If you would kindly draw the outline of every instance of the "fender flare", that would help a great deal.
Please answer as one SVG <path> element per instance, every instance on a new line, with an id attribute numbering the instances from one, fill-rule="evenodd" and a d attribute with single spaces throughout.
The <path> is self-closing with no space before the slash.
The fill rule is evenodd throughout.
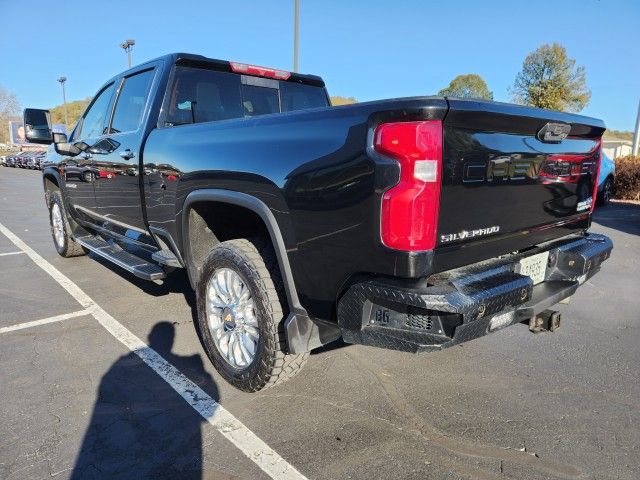
<path id="1" fill-rule="evenodd" d="M 46 189 L 46 181 L 51 178 L 55 180 L 54 184 L 55 183 L 60 191 L 60 195 L 68 217 L 71 217 L 71 209 L 65 194 L 64 182 L 58 170 L 55 168 L 47 167 L 43 172 L 42 183 L 43 181 L 43 187 L 45 190 L 45 200 L 47 208 L 49 208 L 49 195 Z"/>
<path id="2" fill-rule="evenodd" d="M 42 177 L 43 186 L 45 189 L 45 197 L 48 202 L 48 199 L 46 189 L 46 181 L 50 178 L 54 179 L 55 182 L 60 190 L 62 190 L 61 182 L 62 184 L 62 179 L 57 169 L 51 168 L 46 168 L 43 172 Z"/>
<path id="3" fill-rule="evenodd" d="M 284 325 L 289 353 L 300 354 L 322 345 L 319 328 L 310 318 L 306 310 L 300 303 L 297 293 L 289 260 L 281 231 L 273 214 L 267 205 L 256 197 L 240 192 L 221 189 L 199 189 L 188 194 L 184 202 L 182 210 L 182 241 L 185 263 L 188 264 L 189 253 L 189 214 L 192 204 L 203 202 L 215 202 L 232 204 L 250 210 L 259 216 L 266 226 L 272 242 L 282 277 L 290 312 L 285 320 Z M 189 272 L 191 283 L 195 286 L 196 280 L 191 278 L 191 273 Z"/>

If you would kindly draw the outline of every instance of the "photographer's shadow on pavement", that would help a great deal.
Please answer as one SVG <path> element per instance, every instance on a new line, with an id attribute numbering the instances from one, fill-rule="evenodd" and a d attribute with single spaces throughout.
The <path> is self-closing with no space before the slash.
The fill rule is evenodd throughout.
<path id="1" fill-rule="evenodd" d="M 167 383 L 133 352 L 119 358 L 102 378 L 95 407 L 72 473 L 71 479 L 153 478 L 180 479 L 201 479 L 203 474 L 202 425 L 205 420 Z M 193 381 L 215 400 L 219 399 L 218 389 L 212 378 L 204 369 L 200 355 L 180 356 L 171 352 L 175 335 L 174 325 L 169 322 L 158 322 L 148 336 L 149 346 Z"/>

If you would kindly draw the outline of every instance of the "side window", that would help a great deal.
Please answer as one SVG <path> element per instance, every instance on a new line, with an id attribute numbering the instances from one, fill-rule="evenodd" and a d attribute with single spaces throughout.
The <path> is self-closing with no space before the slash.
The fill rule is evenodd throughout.
<path id="1" fill-rule="evenodd" d="M 154 70 L 148 70 L 126 78 L 120 92 L 117 101 L 113 118 L 111 125 L 111 132 L 116 133 L 133 131 L 137 130 L 141 123 L 147 97 L 154 75 Z"/>
<path id="2" fill-rule="evenodd" d="M 243 117 L 241 97 L 240 75 L 204 69 L 180 66 L 176 68 L 174 81 L 172 86 L 166 121 L 166 125 L 179 125 Z"/>
<path id="3" fill-rule="evenodd" d="M 282 107 L 283 112 L 291 111 L 314 108 L 325 107 L 329 106 L 326 91 L 321 87 L 295 83 L 292 82 L 280 81 L 280 91 Z"/>
<path id="4" fill-rule="evenodd" d="M 88 111 L 84 115 L 78 134 L 73 138 L 81 139 L 94 138 L 103 135 L 105 131 L 108 114 L 108 110 L 113 91 L 114 84 L 110 84 L 97 95 Z"/>

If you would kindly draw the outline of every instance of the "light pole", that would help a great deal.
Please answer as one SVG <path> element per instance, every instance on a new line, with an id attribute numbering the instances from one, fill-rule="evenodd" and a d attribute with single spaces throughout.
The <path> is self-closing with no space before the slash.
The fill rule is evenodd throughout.
<path id="1" fill-rule="evenodd" d="M 131 49 L 134 44 L 135 46 L 135 40 L 132 39 L 128 39 L 126 40 L 120 44 L 120 47 L 124 49 L 128 56 L 128 68 L 131 68 Z"/>
<path id="2" fill-rule="evenodd" d="M 640 100 L 639 102 L 635 128 L 632 146 L 632 155 L 637 156 L 639 151 L 640 137 Z"/>
<path id="3" fill-rule="evenodd" d="M 295 4 L 294 11 L 294 69 L 293 67 L 294 72 L 298 72 L 298 53 L 299 31 L 299 0 L 294 0 Z"/>
<path id="4" fill-rule="evenodd" d="M 65 123 L 65 130 L 68 126 L 68 117 L 66 101 L 66 97 L 65 84 L 67 80 L 66 76 L 62 76 L 57 79 L 57 81 L 61 84 L 62 88 L 63 102 L 64 113 Z"/>

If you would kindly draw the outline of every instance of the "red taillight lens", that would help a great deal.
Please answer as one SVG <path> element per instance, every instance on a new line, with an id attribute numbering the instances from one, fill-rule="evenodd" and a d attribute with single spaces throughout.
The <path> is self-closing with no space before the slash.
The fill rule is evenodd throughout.
<path id="1" fill-rule="evenodd" d="M 435 247 L 439 205 L 442 168 L 442 121 L 405 122 L 381 124 L 375 132 L 375 149 L 382 154 L 392 157 L 399 162 L 401 171 L 399 183 L 384 193 L 382 201 L 381 222 L 381 238 L 384 245 L 390 248 L 409 251 L 431 250 Z"/>
<path id="2" fill-rule="evenodd" d="M 278 79 L 276 80 L 286 80 L 290 78 L 291 74 L 290 72 L 286 71 L 246 64 L 234 62 L 230 62 L 231 70 L 235 73 L 241 73 L 249 75 Z"/>

